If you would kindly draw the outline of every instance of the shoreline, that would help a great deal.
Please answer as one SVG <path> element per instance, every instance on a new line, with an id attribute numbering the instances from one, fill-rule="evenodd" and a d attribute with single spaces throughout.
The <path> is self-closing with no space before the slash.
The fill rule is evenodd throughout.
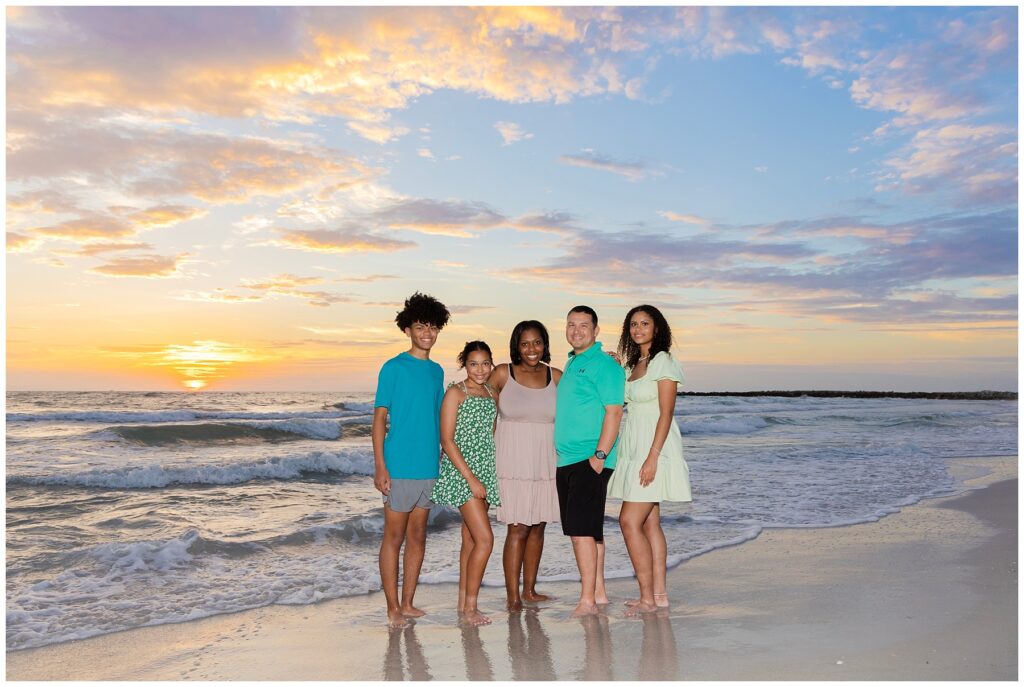
<path id="1" fill-rule="evenodd" d="M 570 619 L 579 583 L 549 581 L 540 587 L 559 599 L 518 615 L 499 610 L 504 591 L 490 586 L 482 604 L 495 623 L 478 629 L 455 627 L 454 583 L 420 586 L 416 602 L 430 614 L 405 631 L 387 632 L 381 592 L 300 606 L 270 606 L 175 624 L 142 628 L 6 653 L 8 680 L 201 679 L 387 679 L 402 675 L 416 679 L 538 679 L 1016 679 L 1016 646 L 1016 594 L 1016 460 L 1001 458 L 956 459 L 957 495 L 924 499 L 876 522 L 828 528 L 766 528 L 754 539 L 693 557 L 668 572 L 672 609 L 642 620 L 624 618 L 620 602 L 636 593 L 632 578 L 608 580 L 612 603 L 604 614 L 581 620 Z"/>

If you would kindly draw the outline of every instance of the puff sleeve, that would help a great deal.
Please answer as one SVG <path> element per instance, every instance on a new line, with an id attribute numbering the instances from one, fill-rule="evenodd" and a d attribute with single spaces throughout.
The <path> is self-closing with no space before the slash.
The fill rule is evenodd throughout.
<path id="1" fill-rule="evenodd" d="M 663 351 L 657 354 L 651 361 L 648 368 L 648 374 L 652 381 L 669 380 L 682 384 L 684 380 L 682 370 L 677 361 L 673 358 L 669 352 Z"/>

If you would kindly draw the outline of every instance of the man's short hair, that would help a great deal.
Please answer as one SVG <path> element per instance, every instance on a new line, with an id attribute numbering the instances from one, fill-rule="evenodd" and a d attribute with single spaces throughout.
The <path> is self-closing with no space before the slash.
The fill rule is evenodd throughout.
<path id="1" fill-rule="evenodd" d="M 598 317 L 596 311 L 590 307 L 585 305 L 577 305 L 570 309 L 567 314 L 567 317 L 575 312 L 589 314 L 592 319 L 594 328 L 598 326 Z"/>
<path id="2" fill-rule="evenodd" d="M 403 310 L 397 313 L 395 321 L 399 329 L 404 330 L 411 327 L 413 323 L 418 322 L 427 325 L 434 325 L 440 330 L 447 324 L 450 318 L 450 313 L 443 303 L 428 295 L 416 292 L 405 301 Z"/>

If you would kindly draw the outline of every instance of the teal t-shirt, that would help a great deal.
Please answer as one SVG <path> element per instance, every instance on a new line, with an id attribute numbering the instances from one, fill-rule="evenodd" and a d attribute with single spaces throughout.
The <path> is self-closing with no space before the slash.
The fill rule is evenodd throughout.
<path id="1" fill-rule="evenodd" d="M 561 467 L 583 461 L 591 457 L 597 448 L 607 405 L 620 405 L 624 404 L 625 372 L 615 360 L 602 351 L 602 343 L 596 342 L 591 347 L 578 354 L 571 354 L 557 388 L 557 397 L 554 436 L 557 458 L 557 466 Z M 605 467 L 614 469 L 616 463 L 618 436 L 605 461 Z"/>
<path id="2" fill-rule="evenodd" d="M 440 408 L 444 393 L 443 382 L 443 369 L 434 361 L 417 359 L 406 351 L 384 363 L 380 371 L 374 405 L 388 408 L 390 425 L 384 441 L 385 465 L 392 479 L 432 479 L 438 477 L 440 454 Z"/>

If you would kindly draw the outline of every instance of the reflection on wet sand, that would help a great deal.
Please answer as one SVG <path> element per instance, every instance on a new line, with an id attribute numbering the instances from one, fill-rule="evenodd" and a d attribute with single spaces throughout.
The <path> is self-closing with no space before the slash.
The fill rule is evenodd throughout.
<path id="1" fill-rule="evenodd" d="M 517 613 L 509 613 L 508 649 L 511 661 L 513 680 L 544 681 L 557 680 L 550 652 L 550 639 L 543 629 L 537 609 L 530 608 Z M 526 629 L 525 634 L 522 626 L 525 619 Z"/>
<path id="2" fill-rule="evenodd" d="M 389 631 L 388 643 L 383 670 L 383 679 L 402 681 L 406 679 L 403 664 L 401 648 L 402 639 L 404 638 L 407 668 L 409 673 L 409 679 L 415 681 L 427 681 L 432 679 L 422 646 L 415 633 L 415 624 L 400 629 L 396 628 Z"/>
<path id="3" fill-rule="evenodd" d="M 463 649 L 467 668 L 467 677 L 470 681 L 481 680 L 493 681 L 494 677 L 492 664 L 483 646 L 480 636 L 480 626 L 463 625 L 461 629 Z"/>
<path id="4" fill-rule="evenodd" d="M 655 613 L 643 614 L 643 630 L 637 679 L 647 681 L 671 681 L 680 680 L 677 648 L 671 620 L 668 609 L 659 609 Z"/>
<path id="5" fill-rule="evenodd" d="M 604 681 L 614 679 L 612 667 L 612 647 L 607 616 L 603 613 L 584 616 L 579 619 L 584 631 L 585 654 L 583 666 L 576 679 L 591 681 L 597 680 Z"/>

